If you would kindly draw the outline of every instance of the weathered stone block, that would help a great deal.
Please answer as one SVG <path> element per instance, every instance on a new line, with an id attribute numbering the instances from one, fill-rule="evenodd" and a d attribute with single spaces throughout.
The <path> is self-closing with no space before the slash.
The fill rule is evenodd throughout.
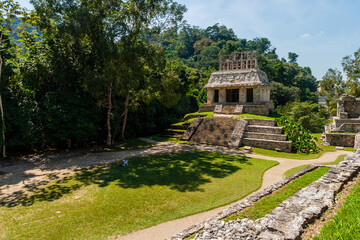
<path id="1" fill-rule="evenodd" d="M 247 121 L 243 119 L 239 119 L 236 124 L 230 139 L 229 142 L 228 146 L 231 148 L 237 148 L 240 146 L 243 135 L 247 124 Z"/>
<path id="2" fill-rule="evenodd" d="M 355 151 L 356 150 L 360 149 L 360 133 L 358 133 L 355 135 L 354 146 Z"/>

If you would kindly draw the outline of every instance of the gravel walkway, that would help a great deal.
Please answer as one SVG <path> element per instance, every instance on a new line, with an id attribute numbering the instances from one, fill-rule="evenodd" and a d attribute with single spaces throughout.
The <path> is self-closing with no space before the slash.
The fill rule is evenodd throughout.
<path id="1" fill-rule="evenodd" d="M 286 170 L 302 165 L 307 164 L 323 163 L 334 161 L 340 155 L 350 153 L 346 151 L 329 152 L 322 154 L 320 158 L 311 160 L 299 160 L 270 157 L 238 150 L 231 150 L 227 148 L 215 146 L 191 145 L 181 144 L 166 142 L 159 142 L 153 147 L 145 149 L 114 152 L 90 153 L 85 154 L 81 153 L 69 153 L 52 155 L 45 157 L 41 157 L 18 161 L 13 162 L 15 165 L 7 166 L 0 166 L 0 172 L 7 172 L 6 176 L 0 178 L 0 201 L 9 201 L 13 198 L 17 198 L 23 191 L 25 186 L 34 186 L 44 184 L 50 180 L 49 176 L 61 177 L 71 173 L 75 170 L 92 165 L 106 164 L 132 157 L 137 157 L 158 154 L 165 154 L 183 151 L 202 150 L 249 157 L 276 161 L 280 164 L 265 172 L 262 185 L 259 190 L 264 188 L 281 180 Z M 167 222 L 142 230 L 137 231 L 125 236 L 117 236 L 112 238 L 123 240 L 164 239 L 229 207 L 235 203 L 221 207 L 205 212 Z"/>

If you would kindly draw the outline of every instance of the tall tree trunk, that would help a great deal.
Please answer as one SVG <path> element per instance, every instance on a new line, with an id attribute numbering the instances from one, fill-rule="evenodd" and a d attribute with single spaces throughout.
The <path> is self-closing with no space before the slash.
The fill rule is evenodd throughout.
<path id="1" fill-rule="evenodd" d="M 112 101 L 111 103 L 112 97 L 112 84 L 111 82 L 108 88 L 107 101 L 107 134 L 107 146 L 111 146 L 112 145 L 111 128 L 111 113 Z"/>
<path id="2" fill-rule="evenodd" d="M 128 111 L 129 97 L 129 93 L 126 98 L 125 104 L 125 108 L 124 119 L 122 127 L 121 137 L 124 141 L 125 137 L 125 130 L 127 121 Z"/>
<path id="3" fill-rule="evenodd" d="M 0 109 L 1 119 L 2 123 L 1 128 L 2 131 L 1 131 L 3 143 L 2 150 L 2 155 L 5 159 L 6 155 L 6 151 L 5 130 L 5 123 L 3 107 L 2 101 L 1 88 L 0 89 Z M 1 54 L 0 56 L 0 86 L 1 84 L 2 68 L 3 60 Z"/>

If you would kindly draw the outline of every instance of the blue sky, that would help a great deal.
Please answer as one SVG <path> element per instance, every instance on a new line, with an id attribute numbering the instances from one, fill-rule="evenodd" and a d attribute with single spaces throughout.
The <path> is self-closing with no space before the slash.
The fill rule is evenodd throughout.
<path id="1" fill-rule="evenodd" d="M 309 66 L 312 70 L 314 76 L 320 80 L 328 68 L 336 68 L 342 71 L 341 62 L 343 57 L 347 55 L 352 55 L 356 50 L 360 48 L 360 1 L 356 0 L 178 0 L 176 1 L 187 6 L 188 10 L 185 14 L 185 19 L 189 24 L 199 26 L 205 28 L 216 23 L 226 26 L 233 29 L 237 36 L 241 38 L 252 39 L 256 37 L 264 37 L 268 38 L 277 50 L 277 54 L 281 57 L 287 58 L 288 52 L 294 52 L 299 55 L 298 63 L 303 66 Z M 20 3 L 27 8 L 32 8 L 28 0 L 20 0 Z"/>

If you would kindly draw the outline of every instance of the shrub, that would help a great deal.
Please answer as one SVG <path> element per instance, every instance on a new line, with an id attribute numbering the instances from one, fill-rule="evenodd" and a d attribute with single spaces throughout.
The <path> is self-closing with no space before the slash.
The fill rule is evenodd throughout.
<path id="1" fill-rule="evenodd" d="M 277 118 L 276 121 L 277 125 L 283 127 L 286 135 L 287 135 L 290 141 L 292 141 L 292 146 L 295 151 L 305 153 L 315 153 L 320 151 L 320 148 L 316 145 L 317 138 L 313 136 L 311 132 L 299 124 L 290 120 L 288 117 L 284 116 L 283 117 Z"/>

